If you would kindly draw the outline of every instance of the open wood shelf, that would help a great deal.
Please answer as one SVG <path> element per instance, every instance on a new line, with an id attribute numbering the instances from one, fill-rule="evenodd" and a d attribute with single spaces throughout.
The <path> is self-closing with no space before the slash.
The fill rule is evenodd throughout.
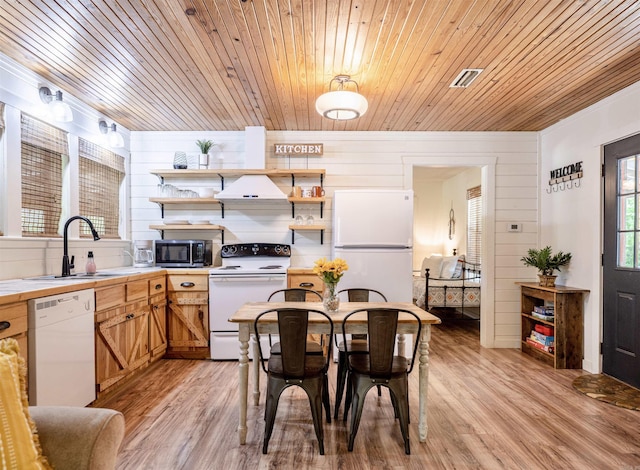
<path id="1" fill-rule="evenodd" d="M 169 177 L 174 178 L 201 178 L 213 176 L 224 177 L 237 177 L 247 175 L 265 175 L 271 177 L 324 177 L 326 169 L 185 169 L 181 170 L 177 169 L 156 169 L 149 172 L 161 178 Z"/>
<path id="2" fill-rule="evenodd" d="M 564 286 L 547 287 L 532 283 L 519 283 L 521 287 L 521 351 L 557 369 L 582 369 L 583 353 L 583 294 L 590 291 L 586 290 Z M 537 324 L 553 327 L 554 347 L 552 352 L 537 348 L 526 341 Z M 546 320 L 535 317 L 531 314 L 536 306 L 550 306 L 554 306 L 554 320 Z"/>

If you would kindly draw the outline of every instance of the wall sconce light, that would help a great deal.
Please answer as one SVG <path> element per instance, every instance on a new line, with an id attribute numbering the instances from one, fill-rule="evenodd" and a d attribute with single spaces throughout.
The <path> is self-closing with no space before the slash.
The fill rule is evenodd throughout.
<path id="1" fill-rule="evenodd" d="M 58 122 L 69 122 L 73 120 L 73 113 L 69 105 L 63 101 L 63 95 L 61 91 L 57 91 L 54 95 L 48 87 L 44 86 L 39 88 L 39 95 L 42 102 L 48 105 L 51 114 L 54 120 Z"/>
<path id="2" fill-rule="evenodd" d="M 329 87 L 330 91 L 321 95 L 316 101 L 316 109 L 318 113 L 327 118 L 335 120 L 348 120 L 355 119 L 363 115 L 368 110 L 368 103 L 365 97 L 359 94 L 358 89 L 358 84 L 347 75 L 338 75 L 330 81 Z M 351 83 L 355 84 L 356 92 L 344 90 L 345 83 Z M 333 82 L 338 82 L 338 90 L 331 91 L 331 86 Z"/>
<path id="3" fill-rule="evenodd" d="M 124 139 L 121 133 L 117 131 L 117 127 L 115 123 L 112 123 L 111 126 L 107 125 L 106 121 L 100 118 L 99 123 L 99 128 L 101 133 L 106 135 L 109 146 L 113 148 L 120 148 L 124 147 Z"/>

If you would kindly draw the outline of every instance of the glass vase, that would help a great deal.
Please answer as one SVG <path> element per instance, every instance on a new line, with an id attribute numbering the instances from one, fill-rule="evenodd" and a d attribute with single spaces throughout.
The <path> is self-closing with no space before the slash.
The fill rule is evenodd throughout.
<path id="1" fill-rule="evenodd" d="M 337 294 L 337 283 L 326 283 L 323 293 L 323 306 L 325 311 L 334 313 L 338 311 L 340 302 L 339 298 Z"/>

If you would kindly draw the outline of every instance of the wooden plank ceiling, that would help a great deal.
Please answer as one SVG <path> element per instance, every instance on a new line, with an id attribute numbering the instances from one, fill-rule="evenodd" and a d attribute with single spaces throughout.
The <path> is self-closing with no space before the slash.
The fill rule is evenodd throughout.
<path id="1" fill-rule="evenodd" d="M 265 126 L 267 130 L 447 131 L 538 131 L 640 80 L 640 1 L 599 0 L 514 0 L 510 1 L 436 0 L 93 0 L 1 0 L 0 5 L 0 36 L 1 52 L 44 77 L 52 86 L 72 95 L 130 130 L 240 130 L 247 126 Z M 337 74 L 350 74 L 369 103 L 369 111 L 357 120 L 336 122 L 321 117 L 315 110 L 315 98 L 328 90 L 330 80 Z M 481 68 L 485 70 L 469 88 L 452 88 L 448 86 L 463 68 Z"/>

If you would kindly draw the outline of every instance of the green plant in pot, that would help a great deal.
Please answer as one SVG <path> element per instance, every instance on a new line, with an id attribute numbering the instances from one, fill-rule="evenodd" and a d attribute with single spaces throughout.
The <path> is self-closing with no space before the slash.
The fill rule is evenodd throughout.
<path id="1" fill-rule="evenodd" d="M 206 139 L 196 140 L 196 144 L 200 150 L 200 154 L 199 165 L 202 168 L 207 168 L 209 163 L 209 154 L 210 149 L 216 144 L 211 140 Z"/>
<path id="2" fill-rule="evenodd" d="M 570 261 L 572 256 L 571 253 L 564 253 L 560 251 L 553 255 L 551 246 L 547 246 L 541 249 L 529 249 L 526 256 L 522 257 L 521 260 L 526 266 L 531 266 L 537 268 L 541 286 L 551 287 L 555 286 L 555 280 L 557 276 L 553 274 L 556 270 L 559 272 L 561 267 L 567 265 Z"/>

